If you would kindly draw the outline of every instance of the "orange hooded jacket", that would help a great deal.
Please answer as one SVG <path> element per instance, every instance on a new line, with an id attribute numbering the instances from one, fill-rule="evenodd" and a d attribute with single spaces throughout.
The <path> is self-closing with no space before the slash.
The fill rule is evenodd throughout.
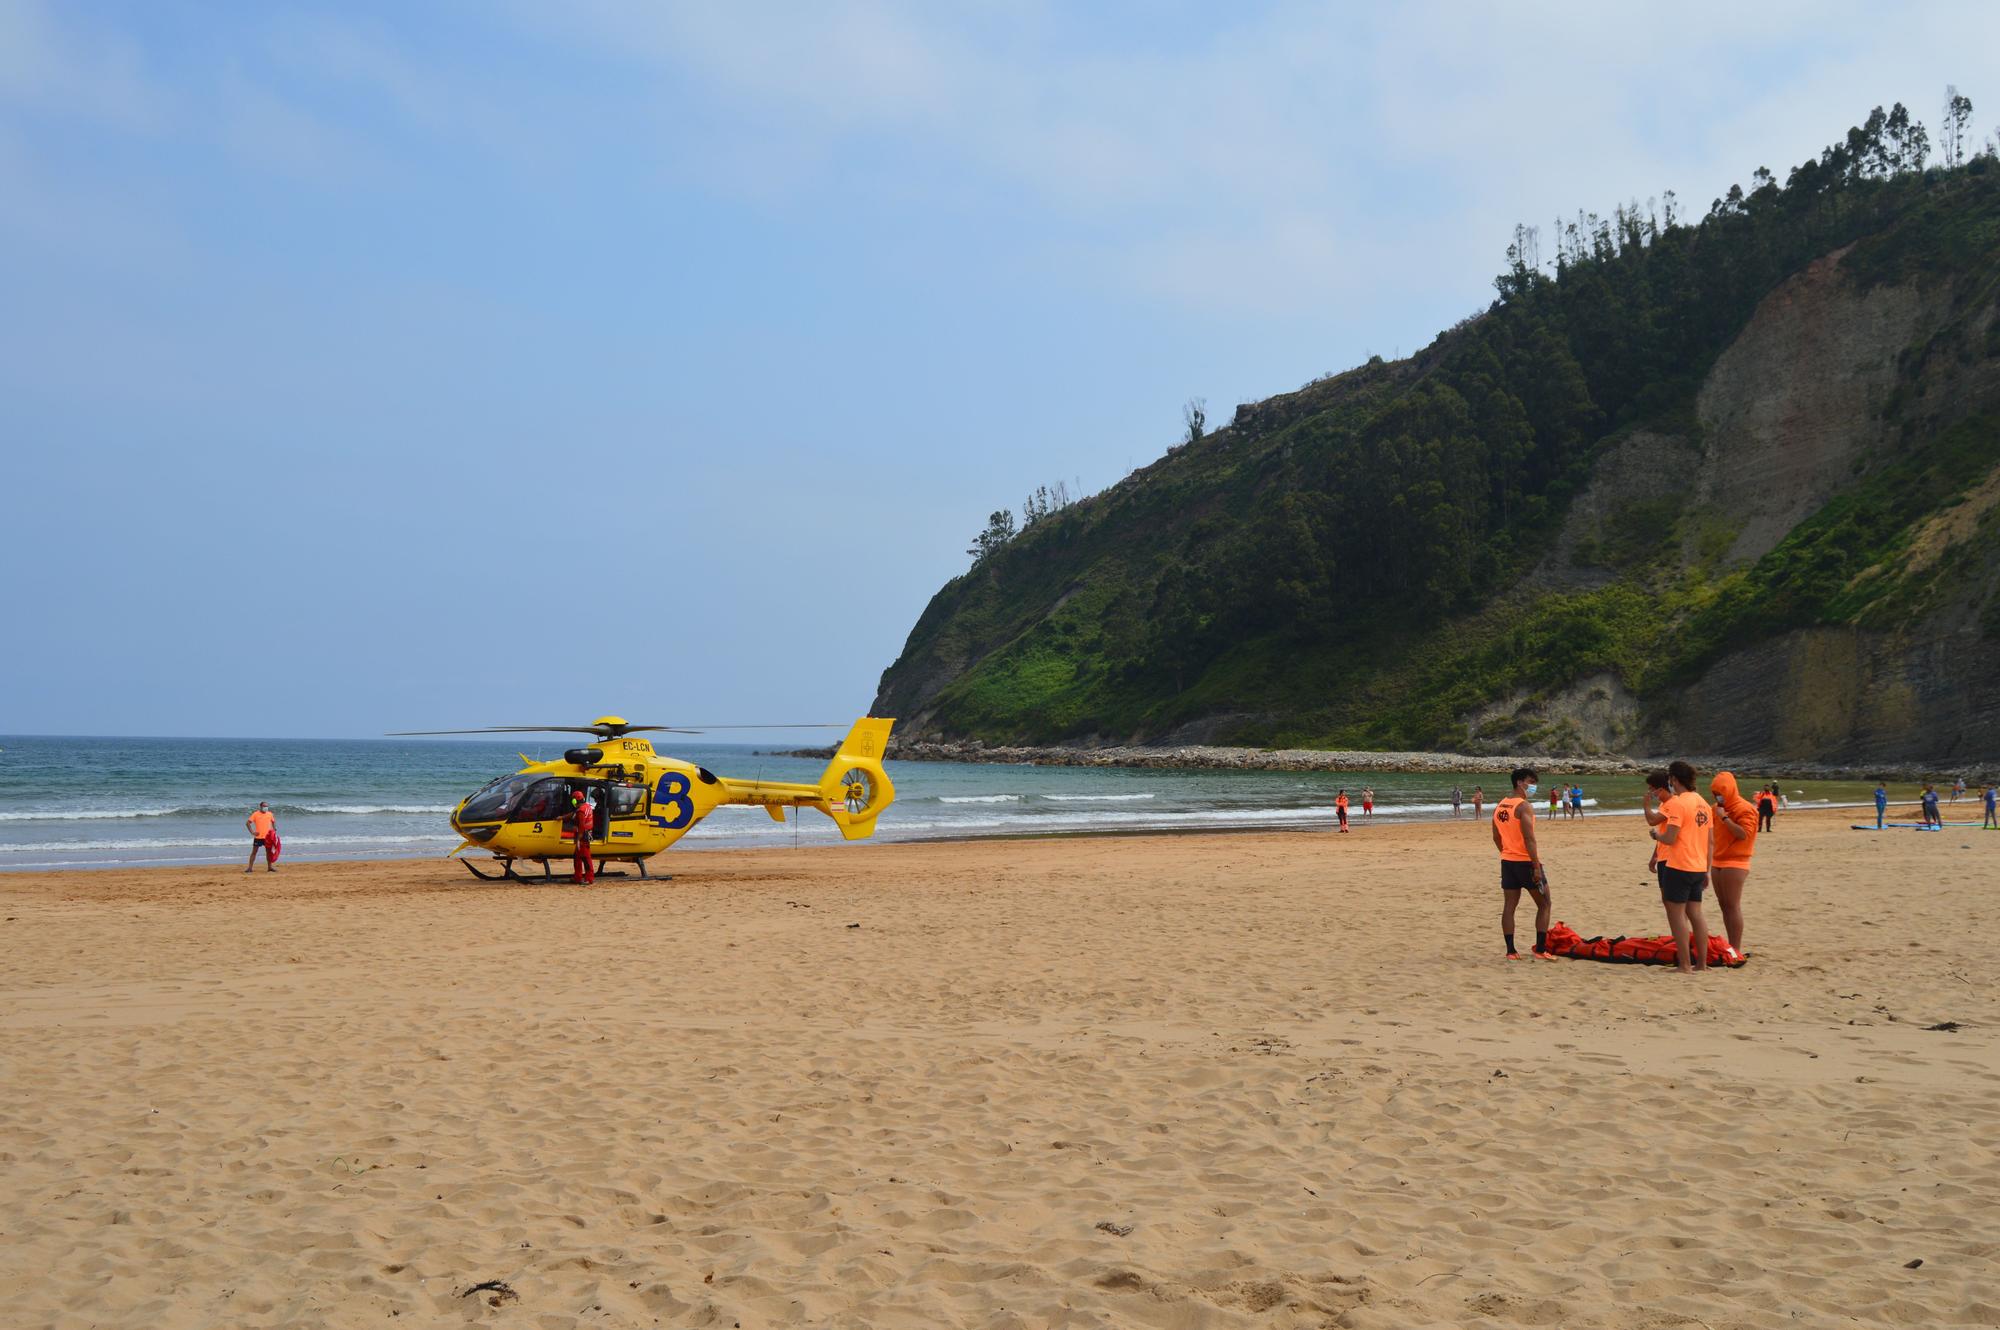
<path id="1" fill-rule="evenodd" d="M 1740 837 L 1718 818 L 1714 827 L 1712 865 L 1716 867 L 1748 868 L 1752 857 L 1757 830 L 1757 811 L 1751 803 L 1742 797 L 1733 773 L 1725 771 L 1716 773 L 1711 782 L 1711 791 L 1717 806 L 1732 821 L 1745 829 Z"/>

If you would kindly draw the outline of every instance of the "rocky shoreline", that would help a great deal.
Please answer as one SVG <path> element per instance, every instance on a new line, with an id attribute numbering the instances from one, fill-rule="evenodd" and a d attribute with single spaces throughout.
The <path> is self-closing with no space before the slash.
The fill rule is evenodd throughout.
<path id="1" fill-rule="evenodd" d="M 1477 755 L 1457 753 L 1279 749 L 1198 745 L 1080 747 L 987 745 L 978 741 L 891 741 L 885 756 L 891 760 L 1087 767 L 1324 772 L 1363 771 L 1488 775 L 1523 765 L 1566 775 L 1638 774 L 1666 764 L 1668 757 L 1580 756 L 1537 754 Z M 1762 777 L 1832 780 L 1932 780 L 1960 770 L 1970 778 L 1977 768 L 1929 768 L 1900 764 L 1865 767 L 1807 763 L 1784 759 L 1690 755 L 1699 770 L 1753 772 Z M 792 750 L 785 755 L 824 759 L 833 756 L 834 747 Z"/>

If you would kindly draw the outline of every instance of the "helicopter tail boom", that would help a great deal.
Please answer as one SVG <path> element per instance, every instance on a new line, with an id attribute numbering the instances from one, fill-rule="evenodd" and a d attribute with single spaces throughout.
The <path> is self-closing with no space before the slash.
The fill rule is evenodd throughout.
<path id="1" fill-rule="evenodd" d="M 723 779 L 728 802 L 763 807 L 779 821 L 785 806 L 816 807 L 834 820 L 846 840 L 871 837 L 878 817 L 895 799 L 894 787 L 880 763 L 894 720 L 873 717 L 860 719 L 848 733 L 817 784 Z"/>

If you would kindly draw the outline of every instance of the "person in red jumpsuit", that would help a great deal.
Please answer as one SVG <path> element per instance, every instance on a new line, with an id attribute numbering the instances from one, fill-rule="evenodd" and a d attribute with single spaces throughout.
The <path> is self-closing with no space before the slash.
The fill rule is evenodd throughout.
<path id="1" fill-rule="evenodd" d="M 573 810 L 573 883 L 586 885 L 594 883 L 594 863 L 590 844 L 594 825 L 594 809 L 583 790 L 572 790 Z"/>

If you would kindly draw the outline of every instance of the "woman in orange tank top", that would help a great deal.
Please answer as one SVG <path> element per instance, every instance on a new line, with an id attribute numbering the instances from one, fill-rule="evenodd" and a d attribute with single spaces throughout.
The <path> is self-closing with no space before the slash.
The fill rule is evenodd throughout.
<path id="1" fill-rule="evenodd" d="M 1759 827 L 1759 810 L 1741 795 L 1736 778 L 1727 771 L 1717 773 L 1710 784 L 1714 798 L 1713 855 L 1710 878 L 1722 915 L 1731 948 L 1742 954 L 1744 928 L 1741 904 Z"/>

